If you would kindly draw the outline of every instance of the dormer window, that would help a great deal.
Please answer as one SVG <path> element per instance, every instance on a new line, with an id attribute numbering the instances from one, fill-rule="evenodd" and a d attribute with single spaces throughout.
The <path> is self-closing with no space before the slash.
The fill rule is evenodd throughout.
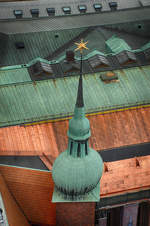
<path id="1" fill-rule="evenodd" d="M 47 12 L 49 16 L 54 16 L 55 14 L 55 8 L 47 8 Z"/>
<path id="2" fill-rule="evenodd" d="M 81 13 L 85 13 L 87 9 L 87 6 L 85 5 L 79 5 L 78 8 L 80 12 Z"/>
<path id="3" fill-rule="evenodd" d="M 102 4 L 94 4 L 93 6 L 96 12 L 102 11 L 101 10 L 102 8 Z"/>
<path id="4" fill-rule="evenodd" d="M 118 4 L 116 3 L 118 2 L 113 1 L 115 2 L 109 2 L 109 5 L 112 11 L 117 9 Z"/>
<path id="5" fill-rule="evenodd" d="M 106 57 L 101 55 L 97 55 L 95 56 L 94 56 L 90 58 L 89 57 L 89 62 L 92 68 L 95 69 L 103 67 L 105 67 L 109 66 L 109 63 Z"/>
<path id="6" fill-rule="evenodd" d="M 23 10 L 14 10 L 14 12 L 13 10 L 14 14 L 18 20 L 19 19 L 22 18 L 23 14 Z"/>
<path id="7" fill-rule="evenodd" d="M 30 11 L 32 15 L 32 17 L 38 17 L 39 15 L 39 9 L 31 9 Z"/>
<path id="8" fill-rule="evenodd" d="M 63 7 L 62 9 L 65 14 L 70 14 L 71 13 L 71 9 L 68 5 L 68 7 Z"/>
<path id="9" fill-rule="evenodd" d="M 127 51 L 123 51 L 118 54 L 116 56 L 118 60 L 121 65 L 125 65 L 130 64 L 136 62 L 136 57 L 134 53 L 132 52 Z"/>

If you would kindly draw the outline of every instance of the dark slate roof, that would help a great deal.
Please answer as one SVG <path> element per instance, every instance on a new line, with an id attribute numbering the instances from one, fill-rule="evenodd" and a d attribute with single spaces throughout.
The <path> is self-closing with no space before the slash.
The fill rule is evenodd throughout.
<path id="1" fill-rule="evenodd" d="M 113 29 L 97 26 L 99 27 L 95 27 L 91 28 L 91 29 L 84 38 L 84 39 L 88 41 L 88 43 L 87 45 L 89 49 L 83 54 L 84 56 L 91 53 L 91 52 L 96 50 L 101 52 L 103 53 L 107 53 L 106 44 L 105 42 L 109 39 L 111 39 L 113 35 L 125 41 L 128 45 L 133 50 L 139 49 L 148 42 L 150 41 L 150 39 L 149 37 L 137 36 L 136 34 L 123 31 L 116 30 L 115 28 Z M 64 55 L 64 51 L 57 53 L 54 55 L 54 59 L 58 59 L 58 58 L 63 56 Z M 74 43 L 70 44 L 69 49 L 72 50 L 75 48 Z M 76 52 L 76 56 L 79 56 L 78 52 L 77 54 Z M 135 41 L 136 39 L 136 43 Z M 134 24 L 133 25 L 134 27 Z"/>
<path id="2" fill-rule="evenodd" d="M 66 44 L 70 42 L 70 41 L 74 42 L 75 39 L 80 37 L 81 34 L 84 35 L 85 28 L 80 28 L 82 29 L 69 30 L 65 31 L 51 32 L 46 32 L 32 33 L 24 34 L 4 35 L 2 32 L 0 35 L 0 65 L 6 65 L 6 66 L 10 65 L 25 64 L 34 59 L 35 58 L 40 57 L 45 58 L 52 55 L 55 51 L 57 51 L 65 45 L 65 48 L 67 47 Z M 24 44 L 24 48 L 16 48 L 16 43 L 22 43 Z"/>
<path id="3" fill-rule="evenodd" d="M 29 168 L 41 170 L 48 170 L 48 169 L 41 160 L 38 156 L 1 156 L 0 159 L 0 164 L 5 165 L 9 165 L 19 167 Z"/>
<path id="4" fill-rule="evenodd" d="M 126 23 L 118 24 L 114 24 L 106 26 L 105 27 L 110 29 L 112 30 L 116 30 L 116 32 L 119 31 L 123 31 L 127 33 L 128 34 L 134 34 L 138 36 L 136 37 L 141 36 L 146 37 L 150 37 L 150 28 L 149 30 L 150 25 L 150 21 L 148 20 L 146 21 L 140 21 L 132 23 Z"/>
<path id="5" fill-rule="evenodd" d="M 7 34 L 26 33 L 33 32 L 50 31 L 66 29 L 79 28 L 103 25 L 108 25 L 112 24 L 125 23 L 134 22 L 136 17 L 136 21 L 140 21 L 149 20 L 149 7 L 144 7 L 132 8 L 132 7 L 128 10 L 119 10 L 115 11 L 107 10 L 103 13 L 91 13 L 79 14 L 71 16 L 70 15 L 54 17 L 53 18 L 49 17 L 38 18 L 32 19 L 27 19 L 1 20 L 0 23 L 0 32 L 3 32 Z M 2 4 L 1 6 L 1 10 L 0 15 L 5 15 L 2 17 L 8 17 L 7 11 L 3 9 Z M 132 5 L 134 1 L 130 1 Z M 26 10 L 28 10 L 28 8 L 26 5 Z M 125 6 L 127 5 L 125 2 Z"/>
<path id="6" fill-rule="evenodd" d="M 88 41 L 88 46 L 89 50 L 85 52 L 88 54 L 92 51 L 97 50 L 101 52 L 106 53 L 106 43 L 104 43 L 114 35 L 123 40 L 129 45 L 132 50 L 140 48 L 149 41 L 149 37 L 143 37 L 135 35 L 130 33 L 126 33 L 125 31 L 119 31 L 114 29 L 98 27 L 90 27 L 92 28 L 87 28 L 73 29 L 55 32 L 44 32 L 23 34 L 5 35 L 1 33 L 0 36 L 0 65 L 4 66 L 13 65 L 23 64 L 27 64 L 33 59 L 38 57 L 45 58 L 49 60 L 61 59 L 60 58 L 65 55 L 65 51 L 69 50 L 74 50 L 75 47 L 74 42 L 79 40 L 83 38 Z M 111 64 L 110 62 L 108 63 L 109 59 L 105 59 L 101 55 L 101 59 L 97 59 L 98 61 L 100 60 L 104 64 Z M 88 67 L 87 62 L 83 69 L 84 73 L 88 73 L 92 65 Z M 62 70 L 64 74 L 69 69 L 67 64 L 62 64 Z M 61 75 L 60 70 L 58 70 L 58 74 Z M 16 48 L 17 43 L 20 47 Z M 24 49 L 23 47 L 22 43 L 24 45 Z M 78 56 L 78 54 L 75 55 Z"/>
<path id="7" fill-rule="evenodd" d="M 138 157 L 150 155 L 150 143 L 140 143 L 142 144 L 138 144 L 129 146 L 125 146 L 117 148 L 115 148 L 104 150 L 99 151 L 99 153 L 103 159 L 104 162 L 110 162 L 117 161 L 125 159 L 133 158 Z"/>

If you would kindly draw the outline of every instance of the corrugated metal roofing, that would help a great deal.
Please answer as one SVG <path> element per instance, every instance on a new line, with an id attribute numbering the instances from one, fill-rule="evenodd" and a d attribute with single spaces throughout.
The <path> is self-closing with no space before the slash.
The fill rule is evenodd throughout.
<path id="1" fill-rule="evenodd" d="M 4 65 L 8 66 L 9 65 L 26 64 L 35 58 L 39 57 L 44 58 L 45 58 L 53 53 L 65 44 L 69 42 L 69 41 L 73 39 L 86 30 L 85 28 L 78 28 L 80 29 L 75 29 L 53 32 L 39 32 L 22 34 L 18 34 L 10 35 L 7 37 L 7 43 L 5 48 L 3 48 L 3 43 L 0 44 L 0 65 Z M 25 47 L 21 49 L 17 49 L 15 45 L 16 42 L 23 42 Z M 6 37 L 3 36 L 3 39 L 6 39 Z M 57 35 L 58 37 L 54 36 Z"/>
<path id="2" fill-rule="evenodd" d="M 46 123 L 29 126 L 15 126 L 3 128 L 0 129 L 0 155 L 29 156 L 34 155 L 39 155 L 47 166 L 50 169 L 55 159 L 62 151 L 66 150 L 68 141 L 67 135 L 68 125 L 68 119 L 63 121 Z M 146 142 L 150 142 L 150 108 L 141 108 L 139 109 L 129 110 L 101 115 L 89 116 L 91 130 L 90 145 L 94 149 L 99 151 L 105 149 L 117 148 L 117 147 L 143 143 Z"/>
<path id="3" fill-rule="evenodd" d="M 69 116 L 73 113 L 75 104 L 78 81 L 78 76 L 67 78 L 46 80 L 38 82 L 27 82 L 15 84 L 4 85 L 0 86 L 0 95 L 1 99 L 0 106 L 0 127 L 5 126 L 19 124 L 36 121 L 58 118 Z M 138 67 L 114 71 L 118 76 L 120 82 L 106 83 L 102 82 L 99 76 L 104 72 L 93 74 L 84 75 L 84 91 L 85 109 L 87 113 L 101 111 L 126 107 L 150 103 L 150 90 L 149 88 L 150 78 L 149 74 L 150 66 L 146 66 L 144 67 Z"/>

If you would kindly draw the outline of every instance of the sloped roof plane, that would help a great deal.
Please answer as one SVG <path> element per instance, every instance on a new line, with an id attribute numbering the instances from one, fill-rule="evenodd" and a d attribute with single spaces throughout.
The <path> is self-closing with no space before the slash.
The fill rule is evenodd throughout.
<path id="1" fill-rule="evenodd" d="M 52 122 L 25 126 L 15 126 L 3 128 L 0 129 L 0 151 L 1 155 L 6 156 L 12 155 L 17 156 L 40 156 L 42 160 L 51 169 L 53 162 L 58 155 L 67 148 L 67 141 L 68 120 Z M 126 146 L 148 142 L 150 141 L 150 107 L 144 108 L 134 109 L 117 112 L 111 112 L 107 114 L 102 114 L 90 116 L 88 117 L 90 121 L 92 135 L 90 139 L 90 146 L 94 149 L 98 151 L 125 146 Z"/>
<path id="2" fill-rule="evenodd" d="M 7 217 L 8 223 L 8 224 L 14 226 L 12 225 L 19 226 L 30 226 L 29 222 L 27 220 L 26 216 L 24 214 L 23 209 L 20 209 L 20 207 L 14 198 L 12 193 L 10 191 L 8 187 L 7 188 L 7 183 L 4 178 L 3 175 L 2 176 L 0 171 L 0 190 L 1 196 L 3 200 L 5 209 L 5 213 Z M 6 220 L 4 217 L 4 223 L 1 225 L 7 225 Z"/>
<path id="3" fill-rule="evenodd" d="M 75 98 L 74 94 L 77 87 L 78 76 L 74 76 L 65 78 L 53 79 L 36 82 L 27 82 L 0 86 L 1 107 L 0 126 L 4 126 L 28 123 L 35 121 L 49 120 L 59 118 L 64 118 L 73 115 L 73 102 L 75 102 Z M 118 83 L 108 84 L 104 84 L 99 77 L 102 73 L 89 74 L 85 75 L 83 80 L 84 86 L 85 102 L 87 103 L 85 107 L 86 113 L 90 113 L 122 108 L 135 106 L 143 104 L 150 104 L 150 90 L 148 85 L 150 81 L 149 72 L 149 66 L 145 66 L 143 67 L 137 67 L 121 70 L 114 70 L 113 72 L 117 74 L 119 81 Z"/>

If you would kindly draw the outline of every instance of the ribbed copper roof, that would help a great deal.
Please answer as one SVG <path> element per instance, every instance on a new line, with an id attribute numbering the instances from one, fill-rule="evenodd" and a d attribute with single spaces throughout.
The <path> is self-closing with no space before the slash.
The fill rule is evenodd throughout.
<path id="1" fill-rule="evenodd" d="M 17 204 L 16 201 L 10 192 L 5 181 L 3 176 L 2 176 L 0 172 L 0 189 L 1 197 L 3 201 L 5 210 L 5 213 L 7 217 L 8 223 L 9 225 L 20 226 L 30 226 L 22 210 Z M 6 222 L 5 220 L 4 225 Z M 2 209 L 2 206 L 1 207 Z M 4 209 L 3 210 L 4 212 Z"/>

